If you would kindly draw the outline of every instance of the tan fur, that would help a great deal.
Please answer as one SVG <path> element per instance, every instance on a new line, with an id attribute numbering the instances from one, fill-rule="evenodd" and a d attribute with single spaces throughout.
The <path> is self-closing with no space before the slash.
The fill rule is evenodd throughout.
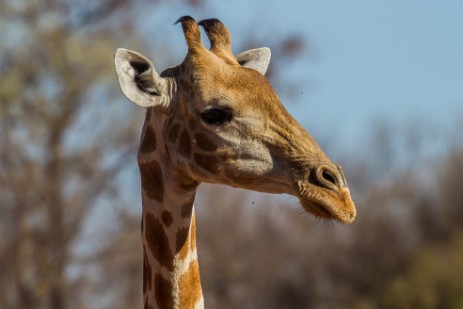
<path id="1" fill-rule="evenodd" d="M 178 256 L 181 260 L 185 259 L 188 253 L 190 248 L 189 243 L 189 229 L 187 228 L 181 228 L 178 232 L 176 236 L 176 252 Z"/>
<path id="2" fill-rule="evenodd" d="M 195 308 L 195 305 L 201 297 L 201 293 L 200 278 L 198 261 L 196 260 L 191 261 L 187 272 L 181 275 L 179 282 L 180 298 L 179 308 L 187 308 L 185 309 Z"/>

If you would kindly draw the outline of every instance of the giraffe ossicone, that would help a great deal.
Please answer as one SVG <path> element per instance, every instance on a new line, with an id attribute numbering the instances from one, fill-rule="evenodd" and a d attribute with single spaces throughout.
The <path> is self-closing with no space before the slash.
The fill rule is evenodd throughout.
<path id="1" fill-rule="evenodd" d="M 196 226 L 193 203 L 197 187 L 202 182 L 223 184 L 257 191 L 288 194 L 298 197 L 303 208 L 317 217 L 351 224 L 357 214 L 341 166 L 332 163 L 303 127 L 286 111 L 272 87 L 264 76 L 270 60 L 270 50 L 266 48 L 253 49 L 236 55 L 232 53 L 230 33 L 218 19 L 205 20 L 198 23 L 190 16 L 180 18 L 188 49 L 187 55 L 181 64 L 158 73 L 150 60 L 138 53 L 119 48 L 115 55 L 116 69 L 122 91 L 132 102 L 147 109 L 138 156 L 142 190 L 143 213 L 141 225 L 144 255 L 143 291 L 145 308 L 200 308 L 204 306 L 200 282 L 196 245 Z M 211 44 L 207 49 L 201 41 L 200 26 L 204 28 Z"/>

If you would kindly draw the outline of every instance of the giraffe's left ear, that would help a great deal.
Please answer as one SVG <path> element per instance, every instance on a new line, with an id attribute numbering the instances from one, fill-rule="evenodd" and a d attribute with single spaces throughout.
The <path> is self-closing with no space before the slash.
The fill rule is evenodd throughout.
<path id="1" fill-rule="evenodd" d="M 128 99 L 134 103 L 142 107 L 157 107 L 164 113 L 168 112 L 171 100 L 171 90 L 172 84 L 162 77 L 157 73 L 152 62 L 142 55 L 136 52 L 120 48 L 115 52 L 115 65 L 121 89 Z"/>
<path id="2" fill-rule="evenodd" d="M 269 48 L 264 47 L 262 48 L 252 49 L 241 53 L 236 56 L 238 63 L 243 66 L 253 69 L 257 71 L 263 75 L 265 75 L 266 71 L 267 71 L 271 56 L 271 52 Z"/>

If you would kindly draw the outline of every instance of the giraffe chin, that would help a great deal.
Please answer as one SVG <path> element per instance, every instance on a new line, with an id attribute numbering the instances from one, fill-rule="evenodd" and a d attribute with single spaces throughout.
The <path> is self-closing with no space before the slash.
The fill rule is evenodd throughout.
<path id="1" fill-rule="evenodd" d="M 302 207 L 308 212 L 316 217 L 321 219 L 330 221 L 331 220 L 336 220 L 336 218 L 323 206 L 317 203 L 311 201 L 303 200 L 305 201 L 301 201 Z"/>
<path id="2" fill-rule="evenodd" d="M 303 208 L 308 212 L 315 216 L 324 220 L 334 220 L 344 224 L 349 224 L 353 222 L 356 216 L 355 212 L 343 212 L 332 210 L 332 206 L 325 203 L 320 203 L 303 199 L 301 199 L 301 203 Z"/>
<path id="3" fill-rule="evenodd" d="M 301 194 L 299 198 L 302 206 L 309 213 L 319 218 L 326 220 L 334 220 L 344 224 L 349 224 L 353 222 L 356 216 L 356 209 L 349 192 L 347 188 L 342 188 L 338 193 L 311 185 L 305 185 L 303 190 L 300 190 Z"/>

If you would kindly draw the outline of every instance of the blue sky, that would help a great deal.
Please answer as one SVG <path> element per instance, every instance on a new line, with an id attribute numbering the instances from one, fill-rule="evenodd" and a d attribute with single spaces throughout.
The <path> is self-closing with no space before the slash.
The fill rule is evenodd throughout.
<path id="1" fill-rule="evenodd" d="M 361 142 L 374 123 L 382 118 L 396 124 L 416 121 L 444 132 L 454 125 L 463 115 L 463 1 L 369 1 L 365 0 L 337 1 L 249 1 L 240 0 L 232 2 L 206 1 L 207 9 L 200 12 L 192 12 L 191 8 L 179 6 L 178 10 L 172 10 L 172 6 L 154 12 L 174 21 L 180 15 L 189 14 L 198 19 L 218 16 L 230 29 L 236 47 L 250 30 L 259 38 L 270 38 L 296 32 L 309 41 L 309 48 L 300 60 L 288 64 L 283 78 L 298 81 L 298 96 L 282 99 L 289 110 L 314 136 L 329 139 L 334 135 L 346 147 L 361 146 Z M 180 43 L 184 44 L 180 33 L 167 24 L 163 34 Z M 146 29 L 153 36 L 159 35 L 158 30 Z"/>

